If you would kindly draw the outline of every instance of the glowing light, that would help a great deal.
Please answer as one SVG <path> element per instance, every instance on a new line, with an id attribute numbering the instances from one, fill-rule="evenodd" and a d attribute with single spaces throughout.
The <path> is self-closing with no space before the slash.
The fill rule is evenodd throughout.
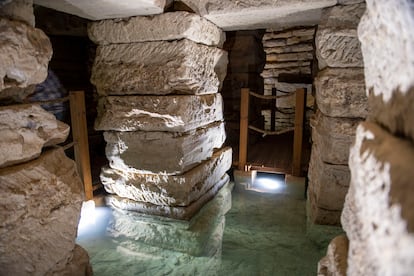
<path id="1" fill-rule="evenodd" d="M 97 237 L 101 235 L 105 235 L 107 226 L 112 214 L 108 207 L 95 207 L 95 202 L 92 200 L 83 203 L 81 211 L 81 217 L 78 225 L 78 229 L 77 238 L 80 239 L 88 237 Z"/>
<path id="2" fill-rule="evenodd" d="M 286 185 L 283 174 L 258 173 L 251 186 L 250 189 L 253 190 L 260 192 L 271 193 L 278 193 L 282 192 L 286 189 Z"/>
<path id="3" fill-rule="evenodd" d="M 281 187 L 281 183 L 277 180 L 267 177 L 258 177 L 260 178 L 256 178 L 254 185 L 255 186 L 259 188 L 269 189 L 272 190 L 276 190 Z"/>

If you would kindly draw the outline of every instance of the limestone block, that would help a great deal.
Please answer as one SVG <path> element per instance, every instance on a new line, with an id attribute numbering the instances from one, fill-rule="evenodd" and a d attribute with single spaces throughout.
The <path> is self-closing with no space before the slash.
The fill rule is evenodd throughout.
<path id="1" fill-rule="evenodd" d="M 340 226 L 341 211 L 334 210 L 330 210 L 319 207 L 315 198 L 316 195 L 315 195 L 314 191 L 308 190 L 308 203 L 309 205 L 308 216 L 311 224 L 321 225 Z"/>
<path id="2" fill-rule="evenodd" d="M 223 101 L 220 93 L 205 95 L 190 95 L 186 96 L 182 95 L 156 96 L 109 96 L 100 98 L 98 105 L 98 114 L 95 124 L 95 130 L 136 131 L 157 131 L 184 132 L 201 127 L 214 122 L 223 120 Z"/>
<path id="3" fill-rule="evenodd" d="M 264 69 L 268 69 L 285 68 L 304 67 L 307 67 L 311 65 L 311 62 L 309 61 L 302 61 L 298 60 L 300 61 L 292 61 L 282 62 L 270 63 L 266 63 Z"/>
<path id="4" fill-rule="evenodd" d="M 365 118 L 368 113 L 368 102 L 365 90 L 365 86 L 363 69 L 355 68 L 327 68 L 322 71 L 320 71 L 314 81 L 316 93 L 316 100 L 318 107 L 325 115 L 335 117 L 353 117 Z"/>
<path id="5" fill-rule="evenodd" d="M 313 51 L 309 51 L 307 52 L 290 53 L 278 54 L 267 54 L 266 57 L 266 62 L 283 62 L 287 61 L 306 60 L 313 60 L 313 55 L 314 57 Z"/>
<path id="6" fill-rule="evenodd" d="M 163 206 L 187 206 L 199 198 L 220 181 L 221 178 L 230 167 L 232 162 L 232 152 L 231 148 L 227 147 L 214 153 L 212 157 L 194 168 L 180 175 L 151 174 L 129 173 L 105 167 L 101 171 L 101 180 L 105 188 L 109 193 L 116 194 L 122 197 Z"/>
<path id="7" fill-rule="evenodd" d="M 341 5 L 351 5 L 360 3 L 364 3 L 366 1 L 364 0 L 338 0 L 338 4 Z"/>
<path id="8" fill-rule="evenodd" d="M 362 120 L 361 119 L 343 118 L 337 118 L 325 116 L 319 111 L 311 121 L 312 130 L 312 139 L 314 144 L 318 145 L 318 153 L 322 161 L 326 163 L 334 164 L 347 165 L 348 163 L 349 151 L 350 147 L 354 140 L 355 136 L 355 132 L 358 125 Z"/>
<path id="9" fill-rule="evenodd" d="M 89 261 L 89 256 L 86 250 L 76 244 L 69 259 L 67 263 L 63 264 L 58 264 L 60 267 L 54 270 L 50 275 L 70 275 L 89 276 L 93 275 L 92 267 Z"/>
<path id="10" fill-rule="evenodd" d="M 263 45 L 265 48 L 282 47 L 288 47 L 292 45 L 296 45 L 298 44 L 310 42 L 311 43 L 314 39 L 314 34 L 305 36 L 284 38 L 280 38 L 265 40 L 266 34 L 264 36 Z"/>
<path id="11" fill-rule="evenodd" d="M 36 26 L 35 25 L 35 20 L 33 8 L 33 0 L 14 0 L 8 3 L 0 3 L 0 17 L 9 18 L 7 19 L 22 21 L 28 24 L 32 27 Z"/>
<path id="12" fill-rule="evenodd" d="M 315 30 L 314 26 L 309 28 L 298 28 L 282 31 L 275 31 L 271 29 L 267 29 L 266 32 L 263 37 L 263 41 L 282 38 L 301 37 L 305 37 L 312 36 L 315 34 Z"/>
<path id="13" fill-rule="evenodd" d="M 347 271 L 347 262 L 349 243 L 348 239 L 345 235 L 341 235 L 336 237 L 330 242 L 327 250 L 327 254 L 318 264 L 318 275 L 322 275 L 326 276 L 330 275 L 345 276 Z"/>
<path id="14" fill-rule="evenodd" d="M 220 148 L 223 144 L 226 138 L 225 128 L 223 122 L 218 122 L 198 129 L 183 133 L 161 132 L 147 132 L 143 131 L 133 132 L 104 132 L 104 138 L 107 143 L 106 148 L 106 154 L 111 168 L 133 173 L 145 173 L 166 174 L 170 175 L 175 174 L 181 174 L 196 166 L 202 161 L 210 158 L 213 154 L 214 149 Z"/>
<path id="15" fill-rule="evenodd" d="M 315 39 L 316 49 L 316 53 L 319 63 L 319 68 L 322 69 L 326 67 L 364 67 L 360 43 L 357 34 L 357 26 L 365 9 L 365 3 L 343 6 L 334 6 L 323 11 L 322 18 L 317 30 Z"/>
<path id="16" fill-rule="evenodd" d="M 227 66 L 227 53 L 220 49 L 199 44 L 186 39 L 170 42 L 165 41 L 104 45 L 98 47 L 92 71 L 91 81 L 97 88 L 99 95 L 120 95 L 143 94 L 163 95 L 175 93 L 184 94 L 208 94 L 217 92 L 226 74 Z"/>
<path id="17" fill-rule="evenodd" d="M 74 248 L 83 197 L 83 186 L 73 161 L 66 157 L 62 147 L 45 152 L 37 159 L 22 164 L 0 169 L 0 271 L 0 275 L 50 275 L 59 264 L 66 264 L 71 257 Z"/>
<path id="18" fill-rule="evenodd" d="M 225 33 L 214 24 L 196 14 L 181 11 L 179 12 L 172 12 L 151 16 L 145 16 L 131 17 L 124 20 L 114 19 L 110 20 L 96 21 L 89 24 L 88 29 L 89 38 L 97 44 L 101 45 L 110 44 L 131 43 L 149 41 L 179 40 L 185 38 L 205 45 L 222 47 L 225 40 Z"/>
<path id="19" fill-rule="evenodd" d="M 264 48 L 265 53 L 268 54 L 273 54 L 271 53 L 279 54 L 284 53 L 303 52 L 307 52 L 315 50 L 312 44 L 313 43 L 303 43 L 301 44 L 294 45 L 288 46 L 274 47 L 268 48 Z"/>
<path id="20" fill-rule="evenodd" d="M 307 66 L 303 66 L 299 67 L 283 68 L 269 69 L 265 69 L 261 74 L 261 75 L 264 79 L 271 78 L 276 78 L 281 74 L 294 74 L 298 75 L 303 74 L 308 75 L 306 74 L 311 74 L 311 67 Z M 275 64 L 272 62 L 268 63 L 266 64 Z M 272 81 L 266 81 L 265 79 L 265 84 L 266 82 L 268 83 Z"/>
<path id="21" fill-rule="evenodd" d="M 182 2 L 194 11 L 211 21 L 225 30 L 242 30 L 267 28 L 270 26 L 291 26 L 314 25 L 320 15 L 320 9 L 326 7 L 335 5 L 338 0 L 315 0 L 311 1 L 301 0 L 264 0 L 260 1 L 254 0 L 232 1 L 210 0 L 183 0 Z"/>
<path id="22" fill-rule="evenodd" d="M 209 201 L 214 197 L 221 188 L 229 182 L 229 177 L 226 173 L 218 182 L 213 185 L 210 189 L 203 193 L 201 197 L 187 206 L 173 206 L 157 205 L 147 202 L 140 201 L 136 201 L 129 199 L 113 195 L 106 197 L 106 203 L 112 207 L 124 210 L 138 212 L 143 214 L 150 215 L 166 217 L 174 219 L 183 220 L 189 220 Z"/>
<path id="23" fill-rule="evenodd" d="M 393 136 L 379 126 L 373 123 L 365 122 L 357 128 L 355 145 L 351 148 L 350 159 L 350 167 L 352 174 L 350 190 L 347 196 L 341 221 L 350 241 L 348 261 L 348 275 L 410 275 L 414 269 L 414 202 L 411 196 L 414 192 L 412 181 L 414 174 L 412 166 L 414 159 L 414 146 L 410 141 Z"/>
<path id="24" fill-rule="evenodd" d="M 381 124 L 386 126 L 391 132 L 400 134 L 414 140 L 414 129 L 412 117 L 407 114 L 413 114 L 414 110 L 414 82 L 412 77 L 414 73 L 414 42 L 412 38 L 412 30 L 414 27 L 414 18 L 412 15 L 412 2 L 407 0 L 389 1 L 367 1 L 367 10 L 358 28 L 358 33 L 361 43 L 362 51 L 364 55 L 365 71 L 365 76 L 367 87 L 367 91 L 370 96 L 371 119 L 377 121 Z"/>
<path id="25" fill-rule="evenodd" d="M 348 166 L 344 165 L 338 165 L 326 163 L 321 160 L 318 148 L 319 148 L 315 143 L 312 147 L 311 159 L 310 161 L 308 174 L 309 180 L 309 191 L 314 193 L 314 197 L 311 198 L 311 203 L 313 200 L 315 205 L 326 210 L 338 211 L 340 212 L 343 208 L 345 197 L 349 187 L 350 177 L 350 172 Z"/>
<path id="26" fill-rule="evenodd" d="M 0 56 L 2 61 L 0 67 L 0 91 L 6 88 L 13 87 L 26 87 L 30 85 L 40 83 L 46 79 L 48 64 L 52 55 L 52 46 L 47 36 L 39 29 L 34 28 L 20 21 L 14 21 L 0 17 L 0 29 L 2 30 L 0 38 Z"/>
<path id="27" fill-rule="evenodd" d="M 69 126 L 64 123 L 57 120 L 53 114 L 49 113 L 37 105 L 19 105 L 15 106 L 8 106 L 0 107 L 0 168 L 19 163 L 25 162 L 38 157 L 41 153 L 43 147 L 59 144 L 65 141 L 69 133 Z"/>
<path id="28" fill-rule="evenodd" d="M 139 213 L 131 211 L 119 211 L 115 208 L 113 215 L 113 220 L 108 229 L 111 236 L 128 238 L 138 242 L 142 242 L 146 244 L 171 250 L 183 252 L 192 255 L 200 256 L 213 255 L 217 250 L 217 248 L 211 250 L 209 244 L 212 238 L 217 235 L 222 237 L 223 233 L 225 220 L 224 215 L 231 209 L 231 191 L 234 184 L 229 182 L 221 188 L 211 201 L 201 208 L 199 212 L 189 221 L 170 219 L 148 216 L 144 216 Z"/>

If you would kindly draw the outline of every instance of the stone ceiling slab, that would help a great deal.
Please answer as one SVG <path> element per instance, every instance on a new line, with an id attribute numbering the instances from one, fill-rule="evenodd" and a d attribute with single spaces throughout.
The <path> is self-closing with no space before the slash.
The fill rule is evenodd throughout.
<path id="1" fill-rule="evenodd" d="M 264 0 L 260 1 L 254 0 L 232 0 L 228 1 L 214 0 L 183 0 L 181 1 L 197 13 L 211 21 L 226 31 L 233 30 L 251 29 L 292 26 L 318 24 L 320 17 L 322 8 L 336 5 L 337 0 Z"/>
<path id="2" fill-rule="evenodd" d="M 35 4 L 74 15 L 92 20 L 98 20 L 114 18 L 123 18 L 133 16 L 158 14 L 163 13 L 165 6 L 173 0 L 143 0 L 139 1 L 131 0 L 90 0 L 86 1 L 82 0 L 34 0 Z"/>

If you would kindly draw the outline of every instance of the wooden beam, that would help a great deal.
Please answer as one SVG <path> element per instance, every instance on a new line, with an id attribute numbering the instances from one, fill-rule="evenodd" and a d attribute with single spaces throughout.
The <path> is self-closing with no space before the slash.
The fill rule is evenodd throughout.
<path id="1" fill-rule="evenodd" d="M 276 108 L 277 102 L 276 97 L 271 101 L 271 126 L 270 130 L 273 131 L 275 131 L 276 123 Z M 277 92 L 276 88 L 272 88 L 272 96 L 276 96 L 277 96 Z"/>
<path id="2" fill-rule="evenodd" d="M 295 119 L 294 139 L 293 148 L 293 152 L 292 175 L 295 176 L 301 176 L 301 164 L 302 154 L 303 132 L 303 128 L 305 111 L 306 97 L 306 88 L 300 88 L 296 90 L 296 96 Z"/>
<path id="3" fill-rule="evenodd" d="M 239 151 L 239 160 L 238 169 L 244 171 L 247 161 L 247 157 L 248 135 L 248 129 L 249 107 L 249 89 L 247 88 L 242 88 L 241 90 L 240 123 L 240 128 Z"/>
<path id="4" fill-rule="evenodd" d="M 93 193 L 91 171 L 89 151 L 88 138 L 85 104 L 84 93 L 83 91 L 71 91 L 69 96 L 70 100 L 71 123 L 74 146 L 75 161 L 77 165 L 78 171 L 82 179 L 84 186 L 86 200 L 90 200 L 93 199 Z"/>

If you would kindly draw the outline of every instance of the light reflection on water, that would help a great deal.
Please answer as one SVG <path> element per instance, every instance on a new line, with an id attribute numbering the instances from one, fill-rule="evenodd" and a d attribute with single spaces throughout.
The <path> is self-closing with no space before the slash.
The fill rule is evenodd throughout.
<path id="1" fill-rule="evenodd" d="M 226 213 L 224 231 L 216 231 L 221 236 L 214 239 L 217 243 L 215 253 L 208 256 L 192 256 L 185 253 L 149 245 L 140 240 L 107 230 L 113 227 L 114 214 L 110 208 L 97 206 L 94 210 L 94 218 L 84 216 L 79 227 L 77 243 L 88 251 L 95 275 L 101 276 L 144 275 L 282 275 L 316 275 L 317 263 L 321 257 L 325 254 L 327 243 L 331 238 L 321 231 L 320 235 L 324 240 L 324 244 L 318 244 L 308 238 L 306 226 L 306 201 L 303 196 L 304 190 L 303 183 L 299 185 L 290 183 L 282 187 L 278 187 L 279 193 L 259 193 L 255 191 L 247 191 L 236 185 L 232 192 L 232 208 Z M 293 191 L 295 195 L 289 194 Z"/>

